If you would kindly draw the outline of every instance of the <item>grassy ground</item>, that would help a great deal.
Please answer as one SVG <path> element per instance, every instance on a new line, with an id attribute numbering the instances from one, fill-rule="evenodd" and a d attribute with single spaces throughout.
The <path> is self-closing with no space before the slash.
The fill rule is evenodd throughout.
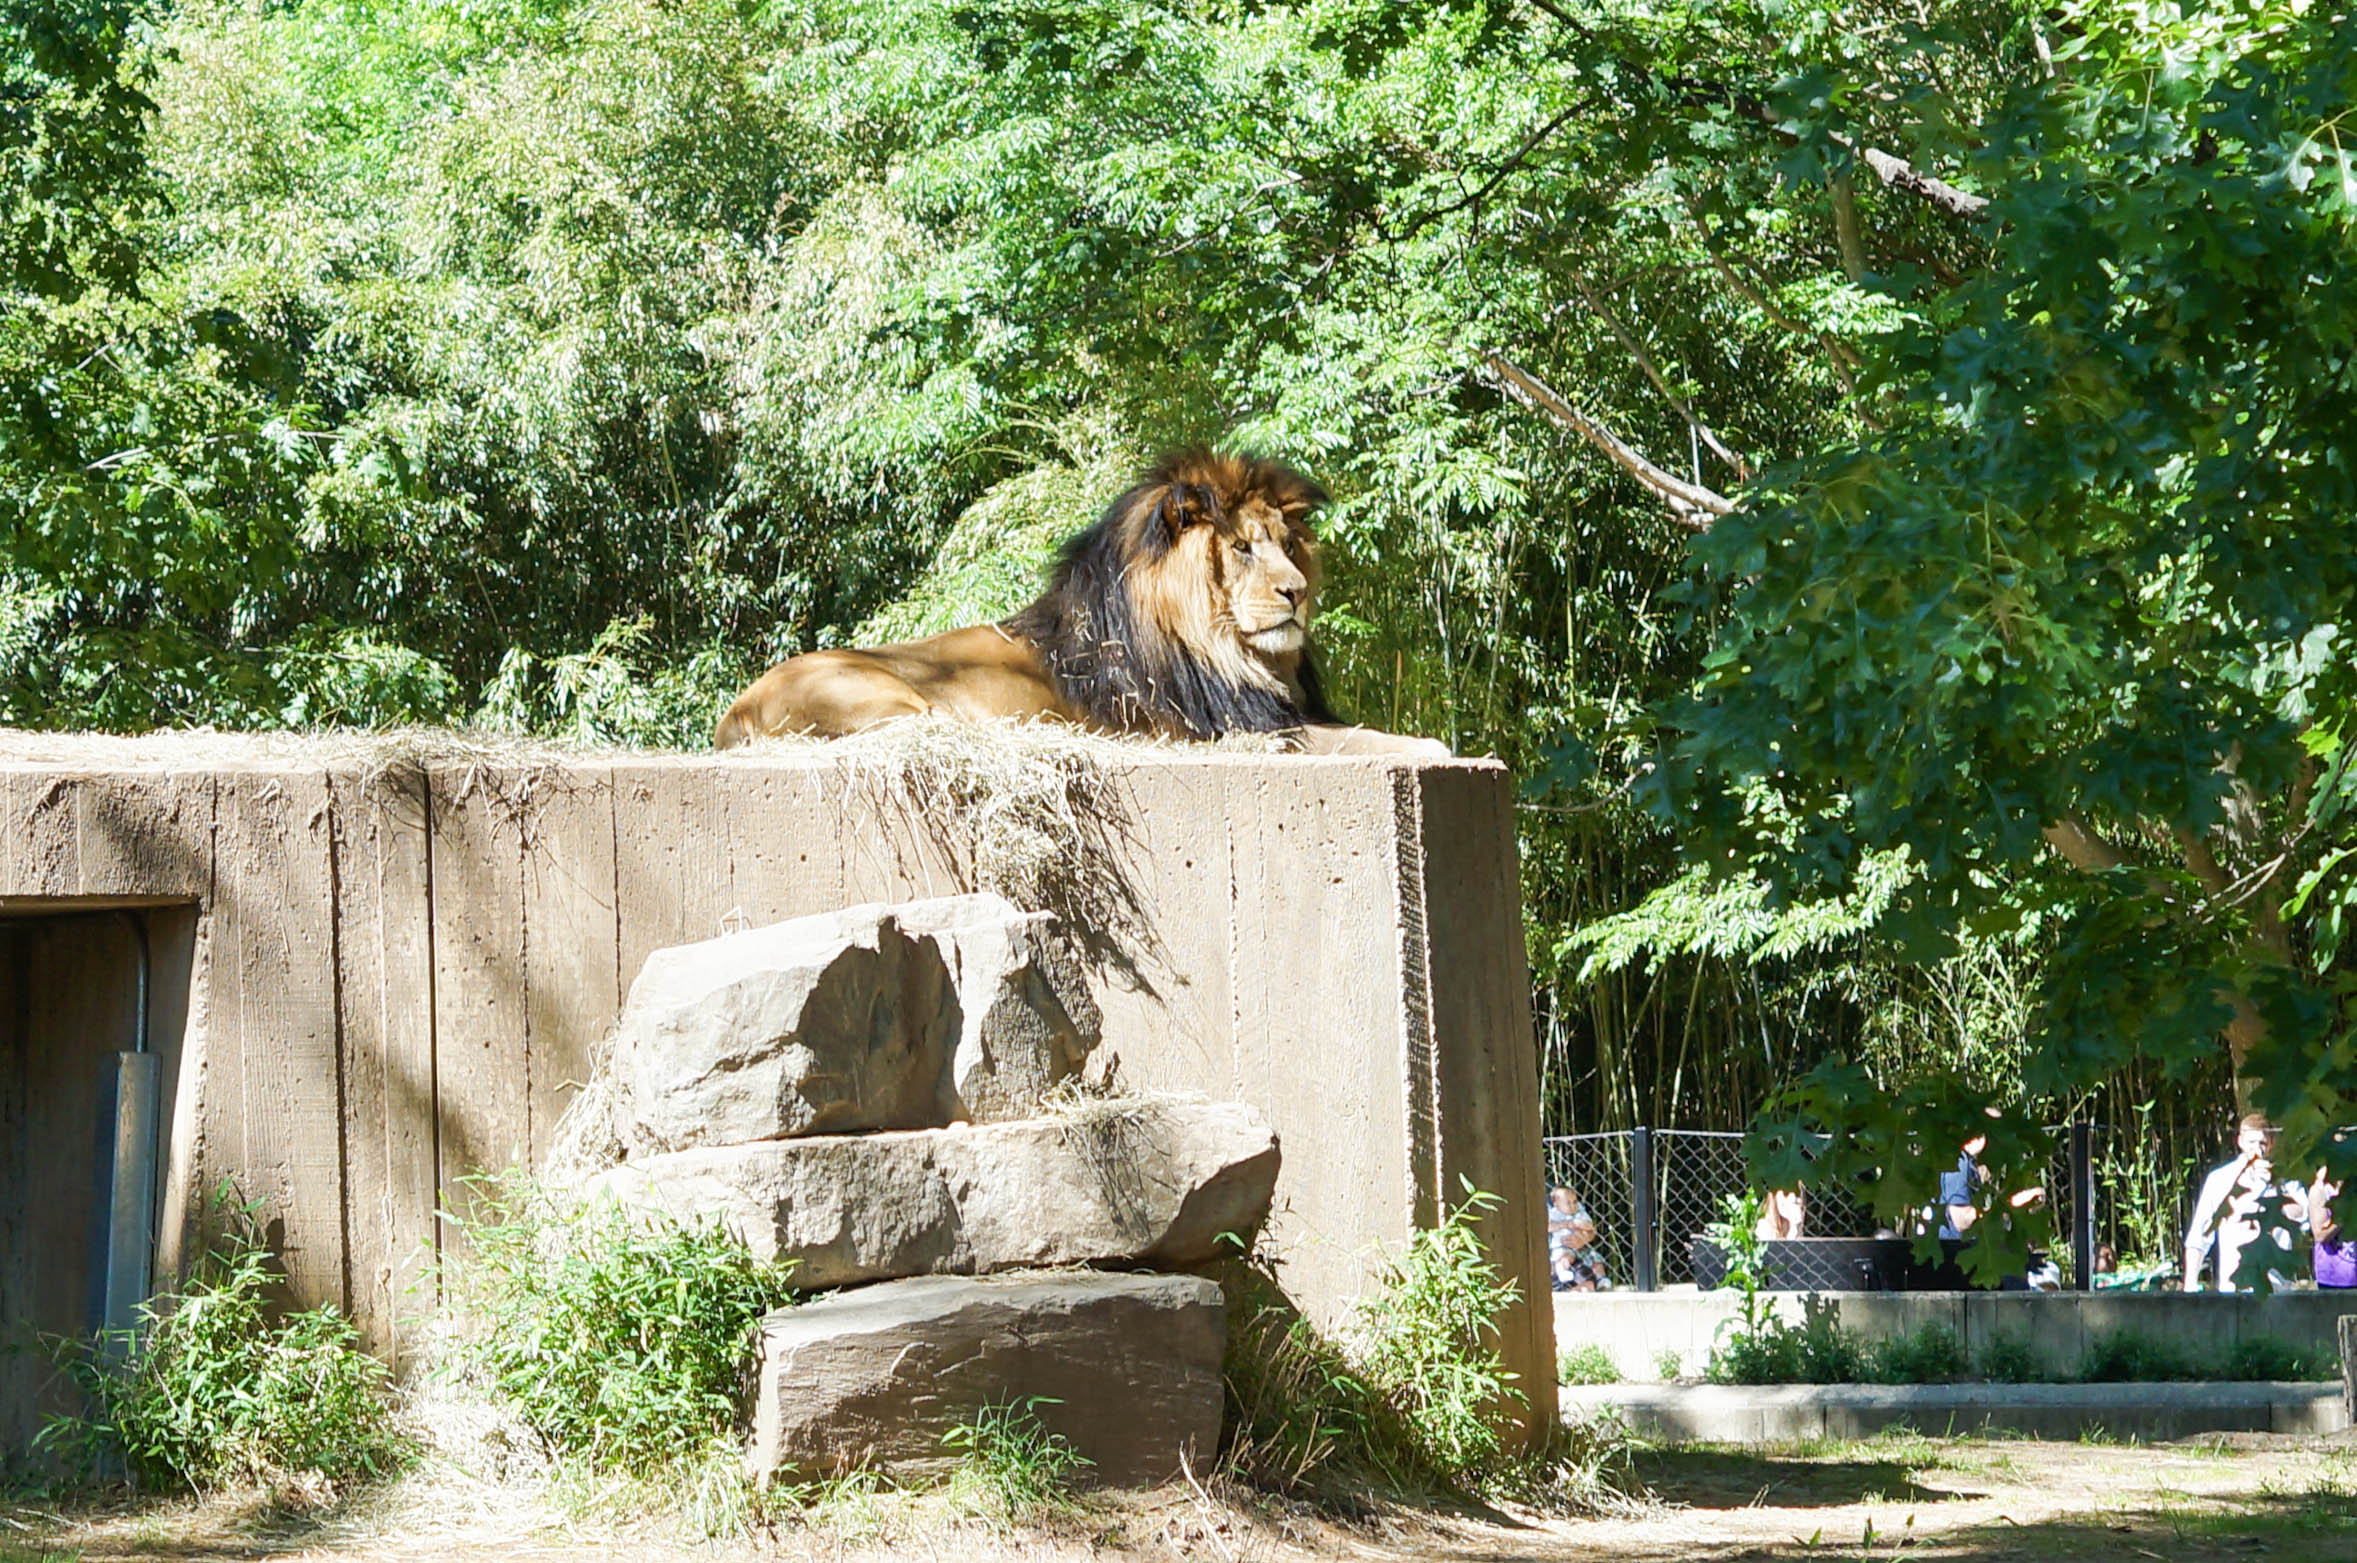
<path id="1" fill-rule="evenodd" d="M 1647 1451 L 1637 1464 L 1651 1496 L 1623 1515 L 1574 1521 L 1523 1514 L 1383 1510 L 1346 1521 L 1244 1495 L 1176 1486 L 1142 1496 L 1094 1499 L 1035 1527 L 1011 1528 L 941 1497 L 850 1495 L 809 1517 L 720 1549 L 575 1518 L 526 1496 L 486 1490 L 471 1504 L 447 1472 L 431 1473 L 327 1511 L 289 1512 L 252 1497 L 55 1511 L 20 1504 L 0 1509 L 0 1563 L 106 1563 L 302 1559 L 309 1563 L 397 1563 L 444 1558 L 591 1563 L 698 1558 L 1069 1560 L 1116 1558 L 1273 1563 L 1312 1558 L 1441 1559 L 1457 1563 L 1646 1563 L 1896 1556 L 1963 1563 L 2276 1560 L 2345 1563 L 2357 1558 L 2357 1438 L 2303 1439 L 2237 1434 L 2166 1446 L 1884 1437 L 1857 1443 L 1758 1448 L 1698 1446 Z"/>

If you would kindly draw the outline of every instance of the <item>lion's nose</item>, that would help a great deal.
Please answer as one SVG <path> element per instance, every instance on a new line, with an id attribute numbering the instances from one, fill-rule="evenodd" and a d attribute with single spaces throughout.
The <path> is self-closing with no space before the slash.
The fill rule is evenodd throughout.
<path id="1" fill-rule="evenodd" d="M 1280 585 L 1279 590 L 1289 605 L 1298 607 L 1307 595 L 1306 583 Z"/>

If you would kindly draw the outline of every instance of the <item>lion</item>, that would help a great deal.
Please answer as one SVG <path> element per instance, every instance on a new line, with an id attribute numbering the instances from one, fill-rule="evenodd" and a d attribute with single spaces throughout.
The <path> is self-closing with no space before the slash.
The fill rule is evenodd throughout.
<path id="1" fill-rule="evenodd" d="M 1195 447 L 1165 455 L 1064 548 L 1041 597 L 1009 619 L 893 645 L 809 652 L 771 667 L 736 699 L 717 726 L 714 745 L 724 749 L 767 735 L 843 736 L 901 716 L 935 713 L 964 719 L 1053 718 L 1105 733 L 1206 741 L 1234 733 L 1273 733 L 1311 752 L 1448 755 L 1446 745 L 1346 725 L 1329 709 L 1308 639 L 1320 567 L 1309 518 L 1329 497 L 1316 484 L 1280 461 Z"/>

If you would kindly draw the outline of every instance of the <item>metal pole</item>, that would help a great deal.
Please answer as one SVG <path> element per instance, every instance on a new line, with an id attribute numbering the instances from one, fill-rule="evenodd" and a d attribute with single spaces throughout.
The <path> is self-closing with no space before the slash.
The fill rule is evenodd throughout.
<path id="1" fill-rule="evenodd" d="M 1631 1141 L 1632 1205 L 1635 1244 L 1633 1259 L 1635 1289 L 1644 1292 L 1657 1291 L 1657 1244 L 1654 1184 L 1652 1131 L 1647 1126 L 1633 1128 Z"/>
<path id="2" fill-rule="evenodd" d="M 137 946 L 137 1003 L 133 1050 L 113 1055 L 114 1122 L 101 1323 L 109 1333 L 105 1349 L 115 1352 L 139 1322 L 138 1308 L 151 1294 L 158 1137 L 161 1116 L 160 1061 L 150 1047 L 148 1018 L 152 959 L 145 924 L 137 913 L 125 913 Z"/>
<path id="3" fill-rule="evenodd" d="M 2072 1249 L 2076 1290 L 2086 1291 L 2092 1288 L 2095 1219 L 2091 1145 L 2091 1124 L 2082 1119 L 2069 1124 L 2069 1173 L 2073 1192 Z"/>

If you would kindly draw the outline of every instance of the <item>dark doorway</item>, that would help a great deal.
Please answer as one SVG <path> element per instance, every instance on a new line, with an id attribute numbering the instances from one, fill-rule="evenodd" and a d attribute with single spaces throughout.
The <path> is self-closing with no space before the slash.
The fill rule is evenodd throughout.
<path id="1" fill-rule="evenodd" d="M 103 1319 L 116 1134 L 116 1054 L 134 1051 L 140 1036 L 142 934 L 147 964 L 146 1047 L 156 1056 L 161 1088 L 155 1145 L 158 1183 L 170 1139 L 190 991 L 198 910 L 190 905 L 130 907 L 60 900 L 0 907 L 0 1468 L 20 1466 L 43 1419 L 73 1404 L 41 1343 L 44 1337 L 88 1335 Z"/>

